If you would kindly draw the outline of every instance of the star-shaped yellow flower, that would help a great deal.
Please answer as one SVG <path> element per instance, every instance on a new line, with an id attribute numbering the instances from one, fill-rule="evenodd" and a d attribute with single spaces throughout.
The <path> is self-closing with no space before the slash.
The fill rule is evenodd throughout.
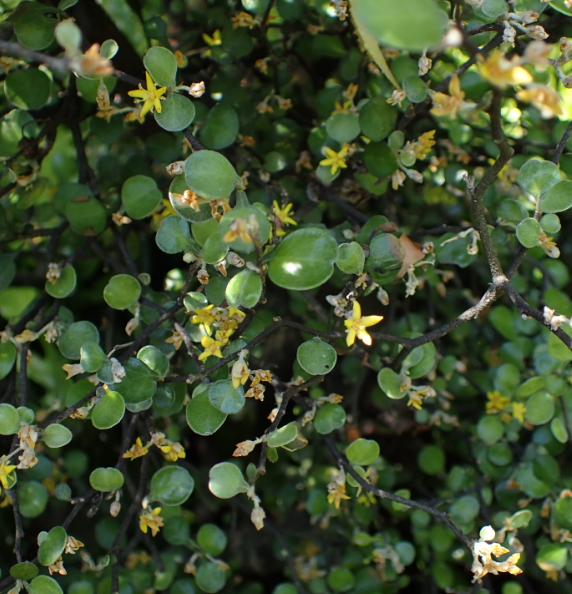
<path id="1" fill-rule="evenodd" d="M 17 467 L 16 465 L 12 465 L 8 464 L 8 460 L 4 460 L 0 466 L 0 483 L 4 489 L 10 489 L 14 485 L 15 481 L 15 476 L 13 472 Z"/>
<path id="2" fill-rule="evenodd" d="M 141 119 L 150 111 L 154 111 L 161 112 L 161 102 L 160 100 L 166 91 L 166 87 L 157 88 L 153 80 L 148 72 L 146 72 L 146 77 L 147 89 L 143 89 L 140 83 L 138 90 L 129 91 L 128 95 L 132 97 L 139 98 L 139 102 L 144 101 L 140 114 Z"/>
<path id="3" fill-rule="evenodd" d="M 281 236 L 285 235 L 284 226 L 289 225 L 297 225 L 297 222 L 290 216 L 290 212 L 294 204 L 289 203 L 282 208 L 275 199 L 273 202 L 273 210 L 277 224 L 277 228 L 276 232 L 277 236 Z"/>
<path id="4" fill-rule="evenodd" d="M 199 360 L 203 360 L 210 356 L 215 356 L 219 358 L 223 357 L 221 350 L 220 350 L 223 345 L 222 341 L 216 340 L 209 336 L 203 336 L 201 340 L 201 344 L 205 349 L 198 357 Z"/>
<path id="5" fill-rule="evenodd" d="M 346 341 L 348 346 L 353 345 L 357 336 L 363 343 L 369 346 L 372 344 L 372 339 L 365 328 L 375 325 L 383 320 L 383 316 L 376 316 L 376 315 L 361 317 L 361 305 L 356 301 L 354 301 L 352 313 L 351 315 L 344 323 L 347 329 L 347 334 Z"/>
<path id="6" fill-rule="evenodd" d="M 153 537 L 158 533 L 161 527 L 163 527 L 163 519 L 159 514 L 162 508 L 158 507 L 149 512 L 148 511 L 140 515 L 139 520 L 139 527 L 143 533 L 147 533 L 147 530 L 150 529 Z"/>
<path id="7" fill-rule="evenodd" d="M 348 156 L 345 143 L 341 150 L 337 152 L 332 149 L 328 147 L 325 147 L 325 152 L 327 158 L 320 161 L 320 165 L 326 166 L 330 166 L 332 175 L 335 175 L 339 169 L 347 168 L 347 164 L 345 162 L 345 158 Z"/>

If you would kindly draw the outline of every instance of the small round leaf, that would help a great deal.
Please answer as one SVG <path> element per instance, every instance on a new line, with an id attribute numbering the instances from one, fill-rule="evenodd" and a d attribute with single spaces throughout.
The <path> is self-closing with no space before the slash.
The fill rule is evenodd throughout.
<path id="1" fill-rule="evenodd" d="M 236 172 L 230 162 L 222 154 L 209 150 L 202 150 L 193 153 L 185 162 L 184 168 L 186 182 L 189 188 L 203 198 L 210 200 L 222 199 L 230 195 L 235 188 L 236 184 L 240 181 Z"/>
<path id="2" fill-rule="evenodd" d="M 237 307 L 242 306 L 246 308 L 253 308 L 258 302 L 262 293 L 262 282 L 259 275 L 250 270 L 243 270 L 236 275 L 231 279 L 226 287 L 225 294 L 226 299 L 229 306 Z"/>
<path id="3" fill-rule="evenodd" d="M 117 392 L 109 391 L 99 400 L 93 409 L 91 418 L 93 426 L 101 430 L 106 430 L 118 424 L 122 419 L 125 413 L 125 403 L 123 397 Z"/>
<path id="4" fill-rule="evenodd" d="M 138 280 L 131 275 L 123 274 L 118 274 L 111 278 L 105 288 L 103 294 L 104 299 L 108 305 L 114 309 L 122 310 L 129 307 L 139 299 L 141 292 L 141 286 Z"/>
<path id="5" fill-rule="evenodd" d="M 332 371 L 336 365 L 337 359 L 337 354 L 334 347 L 316 337 L 303 343 L 298 347 L 297 354 L 297 360 L 303 370 L 312 375 L 323 375 Z"/>
<path id="6" fill-rule="evenodd" d="M 226 576 L 224 571 L 215 563 L 208 562 L 201 564 L 196 574 L 195 579 L 198 587 L 207 594 L 215 594 L 221 590 L 226 583 Z"/>
<path id="7" fill-rule="evenodd" d="M 195 394 L 187 406 L 186 411 L 186 419 L 189 426 L 195 433 L 206 436 L 211 435 L 217 431 L 222 425 L 228 416 L 221 412 L 211 404 L 207 390 L 200 393 Z"/>
<path id="8" fill-rule="evenodd" d="M 190 496 L 194 488 L 194 480 L 187 470 L 178 466 L 166 466 L 155 473 L 151 480 L 149 497 L 160 502 L 161 504 L 169 506 L 182 505 Z"/>
<path id="9" fill-rule="evenodd" d="M 230 104 L 218 104 L 212 108 L 206 118 L 200 134 L 200 138 L 203 144 L 209 149 L 218 150 L 231 146 L 234 142 L 237 136 L 239 128 L 239 121 L 238 116 L 234 108 Z"/>
<path id="10" fill-rule="evenodd" d="M 47 566 L 53 564 L 63 552 L 67 541 L 67 534 L 64 528 L 60 526 L 56 526 L 50 530 L 46 537 L 39 546 L 38 553 L 38 560 L 41 565 Z"/>
<path id="11" fill-rule="evenodd" d="M 32 580 L 29 586 L 29 594 L 63 594 L 63 591 L 57 581 L 52 578 L 48 576 L 43 575 L 39 575 Z"/>
<path id="12" fill-rule="evenodd" d="M 245 493 L 249 485 L 245 480 L 239 468 L 234 464 L 227 462 L 223 462 L 212 467 L 209 472 L 209 490 L 217 497 L 223 499 L 228 499 L 240 493 Z"/>
<path id="13" fill-rule="evenodd" d="M 59 448 L 68 444 L 71 440 L 73 436 L 72 432 L 66 427 L 57 423 L 53 423 L 44 430 L 42 438 L 48 447 L 55 448 Z"/>
<path id="14" fill-rule="evenodd" d="M 362 438 L 359 438 L 350 444 L 346 451 L 346 455 L 349 461 L 353 464 L 357 464 L 362 466 L 366 466 L 373 463 L 378 458 L 380 451 L 379 445 L 376 441 Z"/>
<path id="15" fill-rule="evenodd" d="M 45 286 L 46 292 L 51 296 L 58 299 L 62 299 L 68 296 L 75 290 L 77 279 L 75 270 L 73 266 L 69 265 L 62 269 L 59 278 L 53 283 L 46 281 Z"/>
<path id="16" fill-rule="evenodd" d="M 195 115 L 195 106 L 191 100 L 177 93 L 171 93 L 165 100 L 161 102 L 161 112 L 154 110 L 154 118 L 158 125 L 170 132 L 176 132 L 184 130 L 193 122 Z"/>
<path id="17" fill-rule="evenodd" d="M 177 62 L 173 53 L 164 47 L 158 46 L 154 46 L 149 49 L 143 59 L 144 65 L 156 84 L 162 87 L 172 87 L 176 85 Z"/>
<path id="18" fill-rule="evenodd" d="M 234 414 L 240 411 L 244 406 L 245 402 L 244 391 L 242 387 L 234 388 L 231 380 L 220 380 L 211 384 L 208 388 L 208 395 L 210 402 L 216 409 L 225 414 Z"/>
<path id="19" fill-rule="evenodd" d="M 516 234 L 519 241 L 525 248 L 531 248 L 537 245 L 542 230 L 539 222 L 533 218 L 529 217 L 522 220 L 518 225 L 516 229 Z"/>
<path id="20" fill-rule="evenodd" d="M 328 434 L 337 429 L 343 426 L 346 420 L 346 414 L 344 410 L 339 404 L 327 403 L 319 408 L 314 419 L 314 427 L 319 434 Z"/>
<path id="21" fill-rule="evenodd" d="M 99 343 L 99 332 L 95 326 L 90 322 L 84 321 L 80 321 L 70 325 L 58 342 L 58 346 L 63 356 L 67 358 L 76 360 L 80 359 L 81 353 L 81 347 L 86 343 L 92 342 Z"/>
<path id="22" fill-rule="evenodd" d="M 202 550 L 209 555 L 216 556 L 220 555 L 225 549 L 227 545 L 227 538 L 225 533 L 217 526 L 213 524 L 204 524 L 199 529 L 197 533 L 197 541 Z"/>
<path id="23" fill-rule="evenodd" d="M 162 194 L 158 188 L 155 180 L 147 176 L 141 175 L 136 175 L 126 180 L 123 185 L 121 191 L 121 197 L 123 206 L 128 216 L 137 220 L 142 219 L 148 216 L 161 204 Z"/>
<path id="24" fill-rule="evenodd" d="M 94 490 L 105 492 L 112 492 L 121 488 L 124 483 L 124 475 L 118 470 L 111 467 L 104 468 L 100 467 L 91 472 L 89 479 L 90 484 Z"/>
<path id="25" fill-rule="evenodd" d="M 18 433 L 20 429 L 20 417 L 15 407 L 6 403 L 0 403 L 0 435 L 10 435 Z"/>

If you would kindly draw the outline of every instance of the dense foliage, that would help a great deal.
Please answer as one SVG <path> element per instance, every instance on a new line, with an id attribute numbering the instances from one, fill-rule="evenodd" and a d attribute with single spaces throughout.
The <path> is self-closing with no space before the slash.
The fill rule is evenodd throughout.
<path id="1" fill-rule="evenodd" d="M 572 593 L 572 427 L 572 301 L 569 297 L 572 231 L 572 90 L 572 0 L 310 0 L 46 0 L 0 2 L 0 164 L 0 591 L 15 594 L 201 593 L 280 594 L 435 592 Z"/>

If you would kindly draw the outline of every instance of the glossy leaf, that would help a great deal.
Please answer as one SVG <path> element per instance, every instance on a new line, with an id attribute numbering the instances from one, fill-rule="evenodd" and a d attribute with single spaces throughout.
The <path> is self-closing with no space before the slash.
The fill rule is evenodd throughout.
<path id="1" fill-rule="evenodd" d="M 104 492 L 113 492 L 122 487 L 124 483 L 124 476 L 120 471 L 114 468 L 109 467 L 107 468 L 98 468 L 91 472 L 89 479 L 90 484 L 94 490 Z"/>
<path id="2" fill-rule="evenodd" d="M 284 288 L 295 290 L 306 290 L 319 286 L 329 279 L 333 272 L 333 265 L 337 256 L 337 243 L 326 230 L 319 228 L 307 228 L 298 230 L 285 237 L 271 254 L 268 269 L 269 278 L 277 285 Z"/>
<path id="3" fill-rule="evenodd" d="M 240 493 L 245 493 L 248 488 L 248 484 L 245 480 L 239 468 L 234 464 L 227 462 L 222 462 L 212 467 L 209 472 L 209 481 L 208 486 L 212 494 L 221 499 L 228 499 Z"/>
<path id="4" fill-rule="evenodd" d="M 77 277 L 76 272 L 73 266 L 68 265 L 61 270 L 59 278 L 56 279 L 54 283 L 46 280 L 45 287 L 46 292 L 51 296 L 58 299 L 63 299 L 70 295 L 76 288 Z"/>
<path id="5" fill-rule="evenodd" d="M 158 188 L 156 183 L 152 178 L 142 175 L 136 175 L 126 180 L 123 185 L 121 191 L 121 195 L 122 203 L 126 213 L 130 218 L 138 220 L 147 217 L 161 204 L 162 194 Z"/>
<path id="6" fill-rule="evenodd" d="M 166 506 L 182 505 L 189 498 L 194 489 L 194 480 L 187 470 L 178 466 L 166 466 L 155 473 L 151 479 L 149 498 L 157 501 Z"/>
<path id="7" fill-rule="evenodd" d="M 122 396 L 118 392 L 108 391 L 97 403 L 93 409 L 91 417 L 93 426 L 101 430 L 105 430 L 115 426 L 121 421 L 125 413 L 125 402 Z"/>
<path id="8" fill-rule="evenodd" d="M 243 270 L 233 277 L 226 286 L 225 294 L 227 302 L 229 306 L 237 307 L 241 306 L 248 309 L 256 306 L 262 294 L 262 282 L 260 276 L 253 271 L 249 270 Z"/>
<path id="9" fill-rule="evenodd" d="M 56 526 L 50 530 L 46 537 L 39 546 L 38 553 L 38 560 L 41 565 L 47 566 L 53 564 L 63 552 L 67 541 L 67 534 L 64 528 L 60 526 Z"/>
<path id="10" fill-rule="evenodd" d="M 177 71 L 177 64 L 176 59 L 172 52 L 165 48 L 160 46 L 154 46 L 148 50 L 143 60 L 146 69 L 150 74 L 156 84 L 160 86 L 173 87 L 176 83 L 175 79 Z"/>
<path id="11" fill-rule="evenodd" d="M 317 337 L 303 343 L 298 347 L 297 354 L 297 360 L 303 370 L 312 375 L 321 375 L 329 373 L 334 369 L 337 359 L 337 354 L 335 349 L 330 345 Z"/>
<path id="12" fill-rule="evenodd" d="M 141 292 L 141 286 L 138 280 L 131 275 L 123 274 L 118 274 L 111 278 L 105 288 L 103 294 L 104 299 L 108 305 L 114 309 L 123 310 L 134 304 L 139 299 Z"/>
<path id="13" fill-rule="evenodd" d="M 234 168 L 228 160 L 222 154 L 209 150 L 203 150 L 195 152 L 186 160 L 184 165 L 186 182 L 189 188 L 205 199 L 212 200 L 225 198 L 230 195 L 239 180 Z"/>

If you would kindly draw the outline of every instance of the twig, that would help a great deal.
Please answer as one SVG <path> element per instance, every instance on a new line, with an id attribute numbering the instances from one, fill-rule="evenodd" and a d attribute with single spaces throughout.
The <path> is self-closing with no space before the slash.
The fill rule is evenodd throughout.
<path id="1" fill-rule="evenodd" d="M 558 143 L 556 147 L 552 158 L 552 162 L 558 165 L 561 156 L 572 133 L 572 121 L 570 121 L 562 137 Z"/>
<path id="2" fill-rule="evenodd" d="M 9 492 L 13 505 L 13 512 L 15 523 L 15 541 L 13 550 L 18 563 L 22 562 L 21 543 L 25 535 L 22 524 L 22 519 L 19 504 L 19 497 L 16 488 L 12 488 Z"/>
<path id="3" fill-rule="evenodd" d="M 331 437 L 327 436 L 323 438 L 332 455 L 341 466 L 367 491 L 380 498 L 392 501 L 418 509 L 422 510 L 437 518 L 447 525 L 459 541 L 471 551 L 473 543 L 456 525 L 446 513 L 424 504 L 416 501 L 398 496 L 373 486 L 365 479 L 360 476 L 349 462 L 346 457 L 338 451 Z"/>
<path id="4" fill-rule="evenodd" d="M 67 59 L 58 58 L 32 50 L 28 49 L 17 43 L 0 40 L 0 52 L 42 64 L 46 64 L 53 70 L 64 72 L 70 70 L 70 65 Z"/>

